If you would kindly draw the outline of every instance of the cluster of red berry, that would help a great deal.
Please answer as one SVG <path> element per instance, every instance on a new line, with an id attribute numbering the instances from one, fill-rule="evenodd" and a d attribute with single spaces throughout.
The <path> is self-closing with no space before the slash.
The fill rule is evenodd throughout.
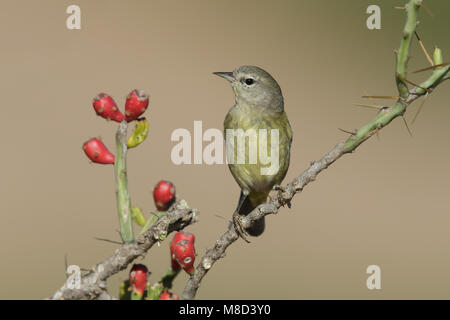
<path id="1" fill-rule="evenodd" d="M 149 270 L 144 264 L 134 264 L 130 271 L 128 280 L 121 284 L 121 298 L 137 300 L 146 299 L 173 300 L 179 299 L 178 295 L 169 291 L 171 287 L 171 282 L 182 269 L 191 275 L 194 271 L 195 251 L 194 243 L 195 239 L 194 235 L 184 231 L 176 233 L 170 245 L 171 269 L 165 277 L 171 279 L 169 285 L 165 285 L 162 280 L 155 286 L 148 286 Z M 149 96 L 141 90 L 133 90 L 127 97 L 125 104 L 125 114 L 121 112 L 112 97 L 102 92 L 93 99 L 93 106 L 96 114 L 105 119 L 121 123 L 135 121 L 135 130 L 126 143 L 128 148 L 133 148 L 144 141 L 148 133 L 148 121 L 144 118 L 139 118 L 147 109 L 149 102 Z M 160 180 L 153 189 L 153 195 L 156 208 L 160 212 L 168 211 L 177 198 L 174 184 L 165 180 Z M 99 138 L 92 138 L 83 144 L 83 149 L 88 158 L 94 163 L 105 164 L 114 164 L 116 159 Z M 154 220 L 145 218 L 140 207 L 130 207 L 133 220 L 143 227 L 143 232 L 149 228 Z M 156 213 L 156 217 L 161 216 Z"/>
<path id="2" fill-rule="evenodd" d="M 195 240 L 195 236 L 188 232 L 182 231 L 175 234 L 170 245 L 171 271 L 176 274 L 182 269 L 191 275 L 194 271 L 194 263 L 196 254 L 194 244 Z M 170 181 L 161 180 L 156 185 L 153 190 L 154 203 L 159 211 L 167 211 L 176 199 L 175 186 Z M 149 273 L 146 266 L 142 264 L 135 264 L 131 269 L 129 275 L 129 280 L 130 290 L 139 297 L 150 296 L 145 292 L 149 289 L 148 278 Z M 169 288 L 164 288 L 159 295 L 159 300 L 179 300 L 178 294 L 169 291 Z"/>
<path id="3" fill-rule="evenodd" d="M 149 96 L 142 90 L 134 89 L 127 97 L 125 104 L 125 115 L 120 111 L 112 97 L 104 93 L 101 93 L 96 96 L 93 101 L 93 106 L 96 113 L 107 120 L 115 121 L 120 123 L 125 120 L 129 122 L 136 120 L 146 111 L 149 103 Z M 93 162 L 101 164 L 114 164 L 115 158 L 114 154 L 112 154 L 99 138 L 93 138 L 83 143 L 83 149 L 88 158 Z"/>

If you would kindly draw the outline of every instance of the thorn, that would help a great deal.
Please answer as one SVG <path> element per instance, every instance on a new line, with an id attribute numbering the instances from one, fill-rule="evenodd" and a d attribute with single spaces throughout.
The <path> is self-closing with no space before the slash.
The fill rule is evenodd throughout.
<path id="1" fill-rule="evenodd" d="M 376 99 L 388 99 L 397 100 L 401 98 L 398 96 L 374 96 L 364 95 L 366 96 L 362 96 L 362 98 L 367 98 L 371 99 L 369 98 Z"/>
<path id="2" fill-rule="evenodd" d="M 404 6 L 394 6 L 393 9 L 406 10 L 406 7 Z"/>
<path id="3" fill-rule="evenodd" d="M 420 6 L 433 18 L 434 18 L 434 15 L 432 11 L 422 2 L 421 4 L 420 2 Z"/>
<path id="4" fill-rule="evenodd" d="M 221 219 L 228 220 L 230 220 L 220 215 L 216 214 L 214 214 L 214 216 L 220 218 Z"/>
<path id="5" fill-rule="evenodd" d="M 414 71 L 413 72 L 413 73 L 417 73 L 425 71 L 434 69 L 445 66 L 450 65 L 450 62 L 446 62 L 441 64 L 435 65 L 421 69 Z"/>
<path id="6" fill-rule="evenodd" d="M 368 94 L 365 90 L 364 92 L 364 95 L 367 96 L 368 96 Z M 376 102 L 373 100 L 371 100 L 372 103 L 376 105 Z"/>
<path id="7" fill-rule="evenodd" d="M 114 230 L 119 234 L 120 238 L 121 236 L 120 230 L 116 229 Z M 123 243 L 122 242 L 122 244 L 123 244 Z"/>
<path id="8" fill-rule="evenodd" d="M 103 241 L 112 243 L 122 245 L 122 243 L 117 241 L 112 240 L 104 238 L 102 238 L 94 237 L 95 240 Z"/>
<path id="9" fill-rule="evenodd" d="M 379 133 L 380 130 L 379 127 L 376 127 L 376 132 L 377 140 L 379 141 L 380 140 Z"/>
<path id="10" fill-rule="evenodd" d="M 386 107 L 378 105 L 359 104 L 355 103 L 354 103 L 352 105 L 356 106 L 369 108 L 374 109 L 380 110 Z"/>
<path id="11" fill-rule="evenodd" d="M 353 132 L 345 130 L 346 129 L 338 128 L 338 130 L 343 131 L 341 132 L 347 133 L 351 135 L 355 135 L 356 133 L 356 131 Z"/>
<path id="12" fill-rule="evenodd" d="M 415 30 L 415 34 L 420 46 L 426 57 L 426 58 L 431 65 L 432 66 L 434 65 L 433 60 L 432 61 L 431 57 L 427 51 L 424 45 L 417 32 Z"/>
<path id="13" fill-rule="evenodd" d="M 429 92 L 428 93 L 432 92 L 432 90 L 427 88 L 422 87 L 419 85 L 407 79 L 400 76 L 400 75 L 396 76 L 402 81 L 406 82 L 425 91 Z"/>
<path id="14" fill-rule="evenodd" d="M 408 55 L 407 60 L 406 64 L 407 63 L 411 62 L 410 61 L 413 57 L 414 56 Z"/>
<path id="15" fill-rule="evenodd" d="M 412 133 L 410 129 L 404 116 L 402 114 L 402 118 L 407 129 L 410 136 L 412 137 Z"/>
<path id="16" fill-rule="evenodd" d="M 415 30 L 415 35 L 418 41 L 421 42 L 421 40 L 417 32 Z"/>
<path id="17" fill-rule="evenodd" d="M 417 118 L 423 107 L 425 102 L 428 97 L 429 94 L 427 93 L 426 92 L 425 97 L 422 101 L 412 121 L 412 124 L 414 124 L 416 119 L 417 119 Z"/>

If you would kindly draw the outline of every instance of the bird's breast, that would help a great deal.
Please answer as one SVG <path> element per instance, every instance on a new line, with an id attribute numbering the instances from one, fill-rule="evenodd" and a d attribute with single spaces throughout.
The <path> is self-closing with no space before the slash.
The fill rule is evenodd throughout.
<path id="1" fill-rule="evenodd" d="M 229 164 L 229 168 L 233 176 L 242 189 L 251 192 L 259 192 L 266 193 L 270 191 L 274 185 L 280 183 L 286 174 L 289 165 L 291 141 L 292 135 L 290 125 L 284 112 L 259 112 L 253 109 L 241 108 L 234 106 L 226 116 L 224 124 L 227 152 L 227 160 Z"/>

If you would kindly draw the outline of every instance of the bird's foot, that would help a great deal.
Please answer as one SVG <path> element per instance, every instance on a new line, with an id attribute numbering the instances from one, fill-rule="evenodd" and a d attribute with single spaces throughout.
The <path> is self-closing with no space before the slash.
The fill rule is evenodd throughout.
<path id="1" fill-rule="evenodd" d="M 291 201 L 290 199 L 286 199 L 283 197 L 283 193 L 286 191 L 284 186 L 278 185 L 274 185 L 273 188 L 273 190 L 277 191 L 278 202 L 284 206 L 285 204 L 289 207 L 287 208 L 291 208 Z"/>
<path id="2" fill-rule="evenodd" d="M 241 238 L 248 243 L 250 243 L 250 242 L 247 238 L 248 234 L 245 229 L 242 225 L 241 219 L 241 215 L 237 212 L 234 212 L 233 215 L 233 225 L 236 232 L 239 236 Z"/>

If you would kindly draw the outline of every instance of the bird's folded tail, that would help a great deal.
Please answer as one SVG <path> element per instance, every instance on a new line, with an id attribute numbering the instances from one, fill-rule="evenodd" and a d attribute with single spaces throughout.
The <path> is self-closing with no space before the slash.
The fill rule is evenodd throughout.
<path id="1" fill-rule="evenodd" d="M 251 203 L 249 196 L 243 195 L 245 194 L 241 191 L 237 209 L 236 210 L 239 214 L 240 215 L 246 215 L 253 211 L 253 210 L 258 206 Z M 262 217 L 262 218 L 254 222 L 252 226 L 248 229 L 246 229 L 246 230 L 250 236 L 254 236 L 255 237 L 260 235 L 264 232 L 265 228 L 265 217 Z"/>

